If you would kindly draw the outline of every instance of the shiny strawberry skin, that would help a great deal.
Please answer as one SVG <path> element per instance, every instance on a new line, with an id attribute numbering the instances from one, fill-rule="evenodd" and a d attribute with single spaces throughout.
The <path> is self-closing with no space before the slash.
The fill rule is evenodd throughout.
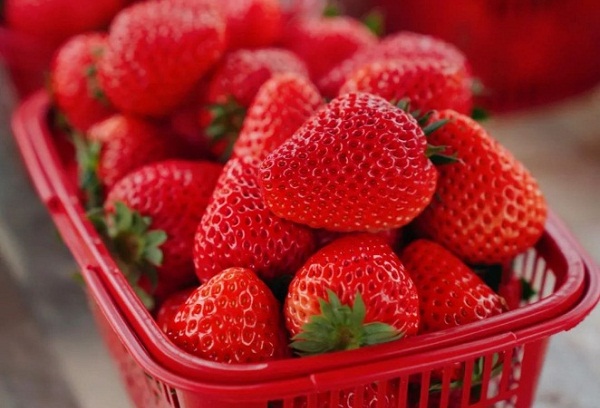
<path id="1" fill-rule="evenodd" d="M 473 108 L 472 79 L 469 73 L 465 69 L 464 65 L 452 63 L 444 60 L 426 59 L 391 59 L 371 63 L 364 66 L 353 73 L 341 87 L 340 94 L 355 92 L 365 92 L 378 95 L 389 101 L 399 101 L 403 99 L 409 99 L 411 112 L 417 110 L 424 113 L 430 110 L 451 109 L 464 114 L 470 114 Z"/>
<path id="2" fill-rule="evenodd" d="M 217 2 L 226 20 L 227 32 L 226 30 L 227 46 L 228 50 L 265 47 L 273 45 L 281 34 L 283 23 L 283 14 L 279 0 L 230 0 Z"/>
<path id="3" fill-rule="evenodd" d="M 251 50 L 247 49 L 238 50 L 227 54 L 216 70 L 209 85 L 207 102 L 211 104 L 222 104 L 227 102 L 229 98 L 233 98 L 237 103 L 244 107 L 248 107 L 251 103 L 262 85 L 275 74 L 292 73 L 308 77 L 308 72 L 304 63 L 290 51 L 278 48 L 263 48 Z"/>
<path id="4" fill-rule="evenodd" d="M 153 123 L 136 117 L 116 114 L 106 119 L 97 123 L 90 128 L 86 135 L 89 141 L 101 143 L 101 147 L 98 164 L 97 175 L 102 185 L 108 190 L 119 180 L 132 171 L 144 165 L 157 161 L 174 157 L 179 154 L 178 148 L 164 129 Z"/>
<path id="5" fill-rule="evenodd" d="M 446 146 L 446 154 L 457 154 L 459 162 L 438 167 L 439 175 L 435 198 L 416 221 L 415 226 L 417 233 L 440 243 L 469 264 L 493 264 L 506 262 L 535 244 L 543 232 L 547 214 L 547 204 L 537 182 L 521 162 L 496 140 L 480 125 L 470 118 L 450 110 L 444 110 L 432 116 L 432 120 L 449 119 L 448 123 L 428 138 L 430 144 Z"/>
<path id="6" fill-rule="evenodd" d="M 420 332 L 424 333 L 437 331 L 485 319 L 503 313 L 505 306 L 505 301 L 490 288 L 465 264 L 449 251 L 435 242 L 423 239 L 418 239 L 407 246 L 402 252 L 400 257 L 415 285 L 419 296 L 419 304 L 421 323 Z"/>
<path id="7" fill-rule="evenodd" d="M 322 99 L 317 89 L 307 78 L 292 73 L 276 75 L 262 85 L 247 112 L 244 120 L 242 129 L 233 147 L 233 155 L 241 156 L 251 156 L 262 160 L 272 151 L 291 136 L 323 103 Z"/>
<path id="8" fill-rule="evenodd" d="M 412 116 L 397 108 L 378 96 L 356 92 L 336 98 L 309 120 L 289 139 L 273 152 L 261 163 L 260 182 L 266 205 L 277 215 L 295 222 L 334 231 L 377 231 L 400 227 L 407 224 L 424 209 L 431 199 L 435 188 L 437 172 L 425 152 L 427 143 L 424 133 Z"/>
<path id="9" fill-rule="evenodd" d="M 322 94 L 327 97 L 334 97 L 339 93 L 339 89 L 352 73 L 366 64 L 382 60 L 402 58 L 411 59 L 424 59 L 445 60 L 457 65 L 464 66 L 466 71 L 470 73 L 470 67 L 464 54 L 454 46 L 439 39 L 431 36 L 410 32 L 400 32 L 390 35 L 381 40 L 377 45 L 359 50 L 349 58 L 343 61 L 321 77 L 317 84 Z"/>
<path id="10" fill-rule="evenodd" d="M 257 178 L 259 160 L 247 157 L 230 159 L 225 166 L 219 179 L 210 203 L 198 227 L 194 248 L 194 259 L 197 276 L 203 283 L 225 268 L 237 266 L 249 268 L 256 272 L 261 278 L 268 279 L 284 274 L 292 274 L 297 270 L 313 251 L 315 243 L 313 233 L 309 228 L 287 221 L 276 216 L 265 206 L 261 196 Z"/>
<path id="11" fill-rule="evenodd" d="M 175 318 L 176 315 L 179 310 L 185 303 L 190 296 L 198 287 L 191 286 L 169 294 L 161 303 L 158 307 L 155 316 L 156 323 L 161 330 L 166 333 Z"/>
<path id="12" fill-rule="evenodd" d="M 212 7 L 193 9 L 168 2 L 156 2 L 137 3 L 120 12 L 113 21 L 110 28 L 107 48 L 98 65 L 100 83 L 110 101 L 122 111 L 151 116 L 162 116 L 169 113 L 182 102 L 197 82 L 213 65 L 221 57 L 225 47 L 225 27 L 221 15 Z"/>
<path id="13" fill-rule="evenodd" d="M 195 275 L 192 255 L 194 239 L 197 227 L 204 213 L 222 169 L 220 164 L 204 161 L 167 160 L 149 164 L 130 173 L 115 184 L 108 194 L 104 207 L 109 213 L 116 201 L 120 201 L 130 208 L 151 219 L 151 229 L 164 231 L 167 235 L 167 241 L 160 247 L 163 253 L 163 263 L 158 267 L 159 285 L 164 289 L 158 291 L 162 293 L 195 281 Z"/>
<path id="14" fill-rule="evenodd" d="M 52 61 L 50 69 L 50 85 L 53 101 L 60 111 L 66 118 L 71 126 L 80 131 L 85 132 L 92 125 L 108 117 L 115 112 L 108 102 L 102 99 L 101 92 L 95 76 L 95 65 L 106 44 L 106 35 L 100 33 L 79 34 L 69 40 L 58 49 Z"/>
<path id="15" fill-rule="evenodd" d="M 286 339 L 278 303 L 269 289 L 251 270 L 242 268 L 230 268 L 219 273 L 192 293 L 186 302 L 180 309 L 166 331 L 167 336 L 178 346 L 189 353 L 208 360 L 227 363 L 247 363 L 273 360 L 283 358 L 288 355 Z"/>
<path id="16" fill-rule="evenodd" d="M 404 267 L 396 255 L 383 238 L 370 234 L 353 234 L 334 241 L 311 256 L 296 274 L 289 286 L 289 290 L 284 306 L 284 315 L 288 331 L 292 337 L 301 332 L 304 325 L 312 316 L 321 314 L 318 298 L 327 299 L 327 289 L 333 291 L 339 298 L 342 304 L 353 303 L 356 292 L 360 292 L 366 307 L 365 323 L 378 322 L 389 324 L 407 336 L 416 334 L 419 326 L 418 297 L 415 287 Z"/>
<path id="17" fill-rule="evenodd" d="M 301 19 L 286 26 L 281 44 L 299 56 L 306 63 L 313 81 L 318 79 L 342 61 L 350 57 L 357 51 L 362 48 L 375 45 L 378 41 L 375 35 L 370 32 L 364 24 L 350 17 L 341 16 L 337 17 Z"/>

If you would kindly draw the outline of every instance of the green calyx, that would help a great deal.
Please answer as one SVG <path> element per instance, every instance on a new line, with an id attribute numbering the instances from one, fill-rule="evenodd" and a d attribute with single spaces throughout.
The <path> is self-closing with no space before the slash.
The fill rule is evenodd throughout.
<path id="1" fill-rule="evenodd" d="M 163 261 L 163 253 L 160 247 L 167 239 L 167 234 L 161 230 L 150 230 L 152 218 L 142 216 L 139 212 L 132 210 L 123 203 L 116 201 L 114 205 L 114 212 L 107 214 L 100 208 L 90 211 L 87 216 L 105 239 L 110 250 L 115 256 L 120 267 L 124 274 L 144 303 L 150 310 L 153 306 L 153 300 L 150 294 L 145 292 L 139 285 L 139 281 L 142 276 L 147 278 L 153 291 L 158 283 L 158 276 L 157 267 L 161 266 Z"/>
<path id="2" fill-rule="evenodd" d="M 365 323 L 366 308 L 360 292 L 356 293 L 353 306 L 342 304 L 336 294 L 328 288 L 327 292 L 329 300 L 319 299 L 321 314 L 312 316 L 308 322 L 304 324 L 300 333 L 293 337 L 293 341 L 290 346 L 300 355 L 315 355 L 335 351 L 356 349 L 365 346 L 388 342 L 402 338 L 402 333 L 387 323 L 375 322 Z"/>
<path id="3" fill-rule="evenodd" d="M 211 121 L 205 132 L 213 146 L 222 143 L 225 145 L 222 153 L 219 159 L 224 162 L 228 160 L 232 152 L 234 144 L 242 128 L 244 119 L 246 114 L 246 108 L 237 102 L 234 98 L 230 96 L 225 103 L 219 104 L 212 104 L 207 107 L 211 115 Z"/>
<path id="4" fill-rule="evenodd" d="M 84 135 L 78 132 L 72 132 L 71 136 L 76 150 L 76 158 L 78 165 L 78 169 L 79 187 L 85 192 L 86 206 L 88 210 L 102 206 L 104 192 L 102 184 L 98 176 L 98 170 L 101 148 L 101 142 L 87 140 Z"/>
<path id="5" fill-rule="evenodd" d="M 89 96 L 93 99 L 99 102 L 103 105 L 107 107 L 111 105 L 106 95 L 103 90 L 102 90 L 97 77 L 97 69 L 94 64 L 90 64 L 86 69 L 85 74 Z"/>

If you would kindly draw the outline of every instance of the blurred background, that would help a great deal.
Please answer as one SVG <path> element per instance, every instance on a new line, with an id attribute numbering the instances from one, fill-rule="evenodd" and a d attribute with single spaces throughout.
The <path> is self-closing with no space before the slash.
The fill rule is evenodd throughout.
<path id="1" fill-rule="evenodd" d="M 539 181 L 552 209 L 559 215 L 596 262 L 600 262 L 600 138 L 600 8 L 595 0 L 372 0 L 331 1 L 342 13 L 361 18 L 375 11 L 383 20 L 384 33 L 407 30 L 435 35 L 456 45 L 466 53 L 475 74 L 484 85 L 478 102 L 492 114 L 484 126 L 527 166 Z M 72 408 L 129 407 L 122 383 L 97 333 L 81 286 L 71 278 L 77 267 L 57 234 L 47 213 L 30 184 L 10 132 L 10 116 L 15 107 L 31 92 L 44 86 L 45 73 L 54 48 L 75 32 L 67 30 L 63 21 L 49 10 L 46 16 L 60 28 L 51 35 L 42 35 L 27 27 L 11 27 L 4 22 L 0 29 L 0 408 Z M 600 310 L 596 309 L 584 322 L 571 331 L 553 337 L 541 381 L 535 408 L 597 408 L 600 400 L 600 365 Z M 293 1 L 281 1 L 288 10 L 299 10 L 311 15 L 325 3 L 318 0 Z M 101 27 L 110 20 L 110 16 L 97 23 Z"/>

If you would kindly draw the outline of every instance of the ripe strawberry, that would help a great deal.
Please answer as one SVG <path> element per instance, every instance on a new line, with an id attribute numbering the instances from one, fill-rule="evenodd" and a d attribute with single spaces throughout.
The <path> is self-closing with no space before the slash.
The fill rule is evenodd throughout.
<path id="1" fill-rule="evenodd" d="M 176 5 L 170 2 L 141 2 L 133 5 L 120 12 L 111 23 L 106 50 L 98 65 L 98 73 L 101 85 L 110 101 L 122 111 L 144 115 L 159 116 L 166 115 L 181 103 L 197 82 L 213 65 L 222 55 L 225 46 L 223 18 L 213 7 L 191 8 Z"/>
<path id="2" fill-rule="evenodd" d="M 470 72 L 470 68 L 464 54 L 454 46 L 437 38 L 426 35 L 409 32 L 399 32 L 383 38 L 376 46 L 363 48 L 333 68 L 318 81 L 317 85 L 323 95 L 327 97 L 334 97 L 339 93 L 339 89 L 352 73 L 366 64 L 382 60 L 403 58 L 404 59 L 423 59 L 444 60 L 463 67 L 466 72 Z"/>
<path id="3" fill-rule="evenodd" d="M 464 114 L 470 114 L 473 107 L 472 80 L 470 74 L 466 71 L 464 66 L 443 60 L 427 59 L 389 59 L 368 64 L 354 72 L 341 87 L 340 94 L 355 92 L 365 92 L 378 95 L 389 101 L 398 101 L 406 99 L 410 102 L 410 108 L 421 112 L 425 112 L 430 110 L 451 109 Z"/>
<path id="4" fill-rule="evenodd" d="M 103 191 L 111 189 L 115 183 L 130 172 L 146 164 L 157 161 L 177 156 L 178 148 L 163 129 L 154 123 L 130 116 L 116 114 L 90 127 L 86 135 L 88 141 L 80 140 L 78 148 L 78 158 L 82 180 L 82 187 L 88 194 L 89 206 L 100 205 L 104 196 Z"/>
<path id="5" fill-rule="evenodd" d="M 265 48 L 252 50 L 244 49 L 227 54 L 212 76 L 208 89 L 207 98 L 207 109 L 202 111 L 200 119 L 202 126 L 207 127 L 207 134 L 212 140 L 213 145 L 219 146 L 224 152 L 216 151 L 216 155 L 226 159 L 229 155 L 231 147 L 238 136 L 247 110 L 261 86 L 275 74 L 294 73 L 308 78 L 308 72 L 303 62 L 290 51 L 276 48 Z"/>
<path id="6" fill-rule="evenodd" d="M 304 124 L 291 138 L 274 151 L 261 163 L 260 182 L 266 204 L 278 216 L 316 228 L 323 228 L 334 231 L 377 231 L 400 227 L 408 223 L 424 209 L 431 199 L 435 188 L 437 174 L 435 168 L 426 155 L 427 142 L 423 131 L 413 117 L 378 96 L 361 93 L 344 95 L 332 101 Z"/>
<path id="7" fill-rule="evenodd" d="M 272 151 L 291 136 L 322 104 L 322 100 L 316 87 L 306 78 L 293 73 L 276 75 L 262 85 L 247 112 L 243 124 L 240 134 L 233 147 L 233 155 L 240 156 L 251 156 L 262 160 Z"/>
<path id="8" fill-rule="evenodd" d="M 366 26 L 359 21 L 346 16 L 300 19 L 286 26 L 281 43 L 283 47 L 289 49 L 301 58 L 306 64 L 312 79 L 317 80 L 335 66 L 352 55 L 361 48 L 373 46 L 377 43 L 377 38 Z"/>
<path id="9" fill-rule="evenodd" d="M 400 228 L 394 228 L 392 229 L 384 230 L 374 233 L 384 239 L 391 248 L 395 250 L 400 247 L 403 237 L 403 230 Z M 319 229 L 315 231 L 315 235 L 317 244 L 317 248 L 321 248 L 326 245 L 335 240 L 344 236 L 353 233 L 348 233 L 324 230 L 325 229 Z"/>
<path id="10" fill-rule="evenodd" d="M 245 48 L 254 48 L 272 46 L 281 33 L 283 21 L 283 16 L 279 0 L 230 0 L 218 2 L 221 11 L 225 17 L 227 30 L 226 32 L 227 44 L 227 48 L 231 50 Z"/>
<path id="11" fill-rule="evenodd" d="M 256 272 L 261 278 L 268 279 L 284 274 L 292 274 L 308 257 L 314 249 L 314 238 L 311 230 L 303 226 L 281 219 L 273 214 L 265 205 L 260 194 L 257 177 L 259 161 L 249 157 L 231 158 L 225 166 L 219 179 L 210 203 L 199 225 L 195 239 L 194 254 L 196 273 L 201 282 L 205 282 L 220 271 L 229 267 L 237 266 L 249 268 Z"/>
<path id="12" fill-rule="evenodd" d="M 66 118 L 70 126 L 84 133 L 92 125 L 110 116 L 114 111 L 104 96 L 98 85 L 96 77 L 96 62 L 106 43 L 106 35 L 98 33 L 76 35 L 60 47 L 54 57 L 50 69 L 50 86 L 54 102 L 57 107 Z"/>
<path id="13" fill-rule="evenodd" d="M 130 211 L 135 211 L 148 220 L 148 228 L 166 233 L 166 238 L 159 248 L 161 255 L 157 266 L 158 284 L 156 291 L 157 297 L 162 297 L 171 292 L 195 281 L 195 277 L 192 253 L 194 238 L 197 227 L 203 215 L 222 168 L 219 164 L 203 161 L 196 162 L 177 160 L 169 160 L 149 164 L 134 171 L 125 176 L 110 189 L 104 207 L 108 214 L 116 213 L 115 204 L 120 202 Z M 127 227 L 116 221 L 112 221 L 114 229 L 108 231 L 121 260 L 128 264 L 140 265 L 144 262 L 142 249 L 146 242 L 146 234 L 135 229 L 135 225 Z"/>
<path id="14" fill-rule="evenodd" d="M 295 341 L 291 345 L 305 355 L 347 349 L 394 340 L 402 336 L 410 336 L 417 333 L 419 324 L 417 292 L 404 267 L 396 255 L 383 239 L 371 234 L 353 234 L 334 241 L 311 256 L 293 278 L 284 306 L 284 313 L 287 329 Z"/>
<path id="15" fill-rule="evenodd" d="M 419 296 L 419 303 L 421 323 L 420 332 L 424 333 L 436 331 L 477 321 L 502 313 L 505 309 L 504 300 L 491 289 L 470 269 L 458 258 L 439 244 L 425 239 L 418 239 L 407 246 L 403 251 L 400 257 L 415 285 Z"/>
<path id="16" fill-rule="evenodd" d="M 288 355 L 286 338 L 279 309 L 278 303 L 268 288 L 251 270 L 242 268 L 230 268 L 221 272 L 194 291 L 172 320 L 171 324 L 167 324 L 166 334 L 177 346 L 194 355 L 213 361 L 228 363 L 246 363 L 273 360 L 283 358 Z"/>
<path id="17" fill-rule="evenodd" d="M 83 2 L 71 0 L 3 0 L 4 16 L 7 26 L 14 30 L 29 34 L 43 41 L 59 44 L 75 35 L 103 28 L 108 25 L 113 16 L 126 5 L 127 0 L 96 0 L 92 2 Z"/>
<path id="18" fill-rule="evenodd" d="M 472 264 L 502 264 L 533 245 L 543 233 L 547 210 L 545 199 L 536 181 L 524 166 L 505 148 L 496 141 L 474 120 L 450 110 L 445 110 L 433 115 L 432 120 L 449 119 L 448 123 L 429 137 L 429 143 L 446 147 L 446 154 L 457 154 L 460 162 L 439 167 L 439 176 L 436 197 L 416 221 L 415 230 L 420 234 L 440 243 L 466 262 Z"/>
<path id="19" fill-rule="evenodd" d="M 163 302 L 159 306 L 155 316 L 155 320 L 158 326 L 163 332 L 167 332 L 170 325 L 175 318 L 177 313 L 190 296 L 198 287 L 188 287 L 175 292 L 167 296 Z"/>
<path id="20" fill-rule="evenodd" d="M 305 18 L 316 18 L 322 15 L 325 9 L 326 4 L 326 0 L 284 0 L 280 1 L 283 15 L 284 24 L 287 24 L 296 19 Z"/>

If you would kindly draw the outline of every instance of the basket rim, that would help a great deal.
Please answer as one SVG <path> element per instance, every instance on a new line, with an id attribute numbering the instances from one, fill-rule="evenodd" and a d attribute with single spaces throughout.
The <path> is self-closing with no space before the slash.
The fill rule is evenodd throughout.
<path id="1" fill-rule="evenodd" d="M 51 140 L 52 135 L 47 125 L 47 115 L 50 105 L 50 98 L 46 91 L 39 91 L 20 104 L 13 116 L 13 132 L 30 175 L 41 199 L 48 209 L 66 243 L 81 268 L 90 288 L 98 287 L 94 280 L 98 278 L 110 296 L 101 298 L 105 316 L 114 323 L 125 344 L 143 364 L 155 363 L 168 372 L 175 382 L 182 380 L 220 384 L 227 383 L 227 387 L 279 381 L 283 378 L 314 378 L 315 373 L 400 358 L 415 356 L 426 357 L 436 350 L 456 349 L 463 352 L 468 352 L 461 345 L 482 339 L 484 343 L 489 342 L 498 335 L 503 336 L 516 330 L 531 328 L 530 336 L 535 334 L 536 327 L 548 321 L 556 321 L 551 329 L 555 332 L 576 324 L 564 317 L 571 309 L 580 305 L 592 309 L 600 296 L 597 273 L 590 275 L 590 259 L 583 260 L 580 254 L 581 249 L 552 210 L 540 245 L 548 245 L 561 251 L 568 269 L 567 277 L 557 292 L 533 304 L 472 324 L 403 340 L 401 345 L 397 342 L 349 351 L 334 353 L 299 359 L 279 360 L 267 363 L 233 364 L 216 363 L 193 356 L 179 349 L 167 339 L 133 291 L 111 257 L 92 225 L 87 219 L 74 188 L 69 188 L 66 174 Z M 123 318 L 125 323 L 116 321 L 118 316 Z"/>

